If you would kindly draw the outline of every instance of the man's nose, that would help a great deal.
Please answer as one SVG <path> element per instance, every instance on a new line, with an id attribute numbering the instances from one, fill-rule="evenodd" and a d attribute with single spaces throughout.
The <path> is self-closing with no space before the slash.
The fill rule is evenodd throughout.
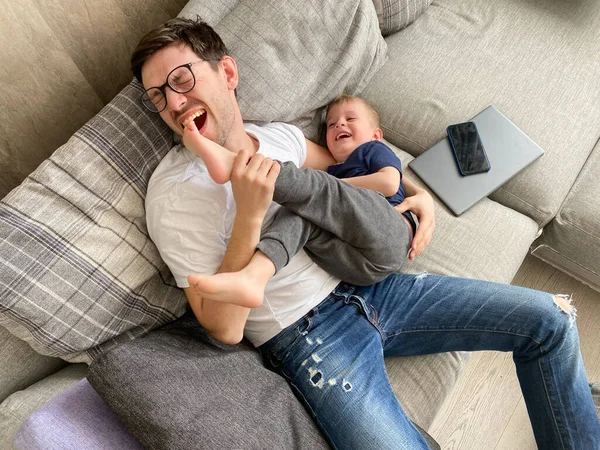
<path id="1" fill-rule="evenodd" d="M 166 92 L 167 105 L 173 110 L 177 111 L 181 109 L 187 102 L 187 98 L 185 94 L 181 94 L 171 89 L 167 88 L 165 94 Z"/>

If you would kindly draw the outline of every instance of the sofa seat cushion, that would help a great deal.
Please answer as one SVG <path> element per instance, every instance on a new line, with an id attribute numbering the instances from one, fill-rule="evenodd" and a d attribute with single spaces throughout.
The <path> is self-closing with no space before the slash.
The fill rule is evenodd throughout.
<path id="1" fill-rule="evenodd" d="M 600 191 L 600 143 L 598 143 L 569 194 L 556 218 L 544 228 L 542 235 L 534 244 L 532 253 L 539 258 L 560 269 L 595 289 L 600 291 L 600 202 L 598 198 Z"/>
<path id="2" fill-rule="evenodd" d="M 520 267 L 529 250 L 530 245 L 538 235 L 538 226 L 532 219 L 487 198 L 481 200 L 459 217 L 455 217 L 448 209 L 408 166 L 413 157 L 390 142 L 386 142 L 402 161 L 403 175 L 432 194 L 434 198 L 436 227 L 430 244 L 419 257 L 412 261 L 408 260 L 402 268 L 402 272 L 417 273 L 426 271 L 437 274 L 480 279 L 504 283 L 510 283 Z"/>
<path id="3" fill-rule="evenodd" d="M 88 367 L 84 364 L 71 364 L 57 372 L 43 379 L 23 390 L 15 392 L 6 399 L 0 405 L 0 448 L 5 449 L 9 449 L 13 448 L 13 440 L 19 428 L 28 416 L 47 402 L 84 377 Z"/>
<path id="4" fill-rule="evenodd" d="M 376 75 L 363 94 L 381 114 L 384 135 L 391 141 L 416 156 L 444 137 L 447 125 L 467 121 L 492 103 L 547 152 L 544 156 L 493 194 L 491 198 L 530 217 L 543 226 L 556 214 L 600 134 L 600 66 L 597 62 L 600 51 L 600 1 L 568 1 L 526 2 L 515 0 L 488 2 L 477 0 L 441 0 L 432 4 L 409 28 L 387 37 L 389 61 Z"/>

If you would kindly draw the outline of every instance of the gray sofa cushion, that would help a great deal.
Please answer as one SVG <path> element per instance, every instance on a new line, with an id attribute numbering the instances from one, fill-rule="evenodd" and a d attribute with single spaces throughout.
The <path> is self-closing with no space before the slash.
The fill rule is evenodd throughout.
<path id="1" fill-rule="evenodd" d="M 14 336 L 4 328 L 0 326 L 0 402 L 16 391 L 23 389 L 53 373 L 62 368 L 67 363 L 57 358 L 53 358 L 41 355 L 37 353 L 24 341 Z"/>
<path id="2" fill-rule="evenodd" d="M 477 0 L 441 0 L 431 4 L 421 17 L 403 31 L 387 37 L 389 61 L 376 75 L 363 94 L 380 113 L 385 137 L 414 156 L 421 153 L 444 137 L 447 125 L 466 121 L 492 103 L 546 151 L 545 155 L 493 194 L 492 199 L 531 217 L 540 225 L 548 223 L 556 214 L 598 138 L 600 129 L 600 66 L 597 62 L 600 51 L 600 1 L 550 1 L 537 3 L 513 1 L 488 2 Z"/>
<path id="3" fill-rule="evenodd" d="M 294 396 L 283 378 L 264 367 L 256 350 L 246 343 L 229 347 L 216 341 L 201 327 L 191 312 L 179 320 L 145 336 L 120 346 L 96 359 L 91 366 L 87 377 L 90 383 L 143 446 L 148 449 L 180 449 L 255 448 L 324 449 L 328 447 L 309 415 Z"/>

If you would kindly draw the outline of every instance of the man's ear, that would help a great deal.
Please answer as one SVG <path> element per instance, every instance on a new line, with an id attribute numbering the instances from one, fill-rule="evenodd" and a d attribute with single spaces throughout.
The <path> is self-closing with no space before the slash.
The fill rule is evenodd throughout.
<path id="1" fill-rule="evenodd" d="M 374 131 L 373 135 L 373 139 L 377 140 L 381 140 L 383 137 L 383 133 L 381 129 L 379 128 L 378 128 Z"/>
<path id="2" fill-rule="evenodd" d="M 234 59 L 230 55 L 226 55 L 221 58 L 219 64 L 222 66 L 224 75 L 225 75 L 225 80 L 229 89 L 233 90 L 237 87 L 239 80 L 238 74 L 237 65 Z"/>

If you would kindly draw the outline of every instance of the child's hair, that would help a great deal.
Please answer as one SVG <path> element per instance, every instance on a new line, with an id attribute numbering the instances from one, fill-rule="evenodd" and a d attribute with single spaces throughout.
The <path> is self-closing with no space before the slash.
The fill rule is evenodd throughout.
<path id="1" fill-rule="evenodd" d="M 367 109 L 371 118 L 371 120 L 375 128 L 380 128 L 380 117 L 376 110 L 370 105 L 367 101 L 360 97 L 346 94 L 341 94 L 335 98 L 328 104 L 325 116 L 326 118 L 330 109 L 334 106 L 354 101 L 361 102 Z"/>

